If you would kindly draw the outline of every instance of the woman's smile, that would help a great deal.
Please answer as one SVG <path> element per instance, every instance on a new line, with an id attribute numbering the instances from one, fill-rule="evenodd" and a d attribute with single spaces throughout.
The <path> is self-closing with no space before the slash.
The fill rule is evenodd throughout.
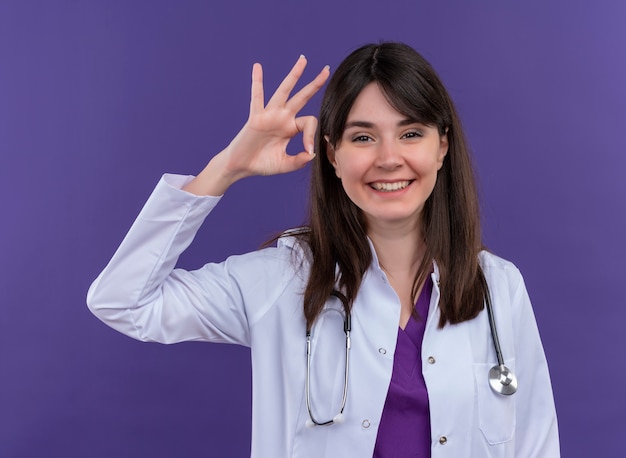
<path id="1" fill-rule="evenodd" d="M 402 190 L 408 187 L 413 181 L 411 180 L 404 180 L 406 181 L 386 182 L 374 182 L 369 185 L 377 191 L 388 193 L 391 192 Z"/>

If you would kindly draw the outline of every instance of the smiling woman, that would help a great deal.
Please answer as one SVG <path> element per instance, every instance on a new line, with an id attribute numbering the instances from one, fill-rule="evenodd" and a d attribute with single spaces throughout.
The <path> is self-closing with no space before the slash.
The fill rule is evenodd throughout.
<path id="1" fill-rule="evenodd" d="M 297 93 L 291 94 L 307 63 L 301 56 L 266 104 L 261 65 L 253 65 L 249 120 L 225 150 L 215 155 L 196 177 L 164 175 L 108 266 L 92 284 L 87 298 L 91 311 L 112 327 L 139 340 L 169 343 L 187 340 L 235 343 L 251 347 L 253 364 L 253 424 L 252 457 L 442 457 L 559 456 L 557 425 L 548 369 L 532 310 L 520 272 L 510 263 L 482 250 L 477 199 L 468 150 L 452 101 L 431 66 L 412 48 L 396 42 L 362 46 L 345 59 L 329 82 L 318 119 L 297 114 L 329 78 L 328 66 Z M 271 175 L 297 170 L 312 161 L 309 225 L 280 236 L 276 246 L 209 264 L 194 272 L 173 267 L 221 196 L 236 181 L 252 175 Z M 496 364 L 500 384 L 517 388 L 506 366 L 518 373 L 519 389 L 490 390 L 489 368 Z M 301 131 L 305 150 L 294 156 L 286 154 L 287 143 Z"/>
<path id="2" fill-rule="evenodd" d="M 405 327 L 412 313 L 416 299 L 413 295 L 415 276 L 413 262 L 424 257 L 420 242 L 422 235 L 422 212 L 425 202 L 431 195 L 448 149 L 447 134 L 440 134 L 437 127 L 425 125 L 407 118 L 392 107 L 376 83 L 370 83 L 359 94 L 349 112 L 343 136 L 336 145 L 328 144 L 328 158 L 333 166 L 347 196 L 363 213 L 368 235 L 379 253 L 379 261 L 389 276 L 395 291 L 401 299 L 402 308 L 400 326 Z M 394 244 L 399 250 L 392 254 L 394 260 L 382 260 L 381 254 L 389 251 L 379 249 L 394 233 Z M 408 253 L 410 253 L 398 271 L 392 273 L 389 269 Z"/>

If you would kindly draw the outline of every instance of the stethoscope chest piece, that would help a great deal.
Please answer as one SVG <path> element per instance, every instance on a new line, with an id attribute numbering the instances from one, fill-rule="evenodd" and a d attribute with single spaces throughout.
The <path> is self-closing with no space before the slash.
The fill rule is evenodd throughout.
<path id="1" fill-rule="evenodd" d="M 504 365 L 496 365 L 489 370 L 489 382 L 493 390 L 497 393 L 504 395 L 513 395 L 517 390 L 517 377 Z"/>

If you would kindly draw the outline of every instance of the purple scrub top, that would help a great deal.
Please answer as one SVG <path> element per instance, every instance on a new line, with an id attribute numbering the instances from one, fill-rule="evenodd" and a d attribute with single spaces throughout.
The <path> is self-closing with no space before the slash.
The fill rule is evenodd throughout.
<path id="1" fill-rule="evenodd" d="M 428 394 L 422 373 L 421 354 L 422 343 L 433 285 L 429 274 L 415 306 L 419 318 L 411 316 L 404 330 L 399 328 L 392 375 L 380 423 L 373 458 L 430 458 L 431 438 Z"/>

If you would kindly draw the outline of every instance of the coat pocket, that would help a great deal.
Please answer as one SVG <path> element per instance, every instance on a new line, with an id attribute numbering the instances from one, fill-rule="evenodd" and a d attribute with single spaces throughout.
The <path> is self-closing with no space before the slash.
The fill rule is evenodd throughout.
<path id="1" fill-rule="evenodd" d="M 487 442 L 492 445 L 505 443 L 512 440 L 514 436 L 516 421 L 516 395 L 503 395 L 494 392 L 489 383 L 488 373 L 493 364 L 488 364 L 476 363 L 474 366 L 474 373 L 476 382 L 477 396 L 477 406 L 479 425 L 481 431 Z M 507 367 L 513 371 L 515 370 L 515 359 L 505 360 Z"/>

